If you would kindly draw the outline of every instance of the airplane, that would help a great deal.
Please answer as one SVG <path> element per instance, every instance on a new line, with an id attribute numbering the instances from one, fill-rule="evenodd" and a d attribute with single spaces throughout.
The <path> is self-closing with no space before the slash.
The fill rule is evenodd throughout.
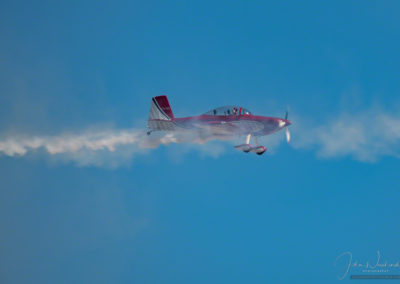
<path id="1" fill-rule="evenodd" d="M 276 132 L 285 128 L 287 142 L 289 143 L 290 139 L 290 133 L 288 127 L 291 123 L 288 119 L 288 110 L 284 118 L 268 117 L 264 116 L 254 115 L 248 110 L 239 106 L 226 106 L 215 108 L 201 115 L 189 117 L 175 118 L 169 103 L 167 96 L 163 95 L 152 98 L 149 118 L 147 135 L 149 135 L 154 131 L 168 131 L 191 130 L 197 131 L 203 135 L 232 137 L 246 135 L 246 142 L 240 145 L 234 146 L 237 150 L 247 153 L 251 152 L 260 155 L 266 152 L 267 148 L 258 144 L 258 137 L 268 135 Z M 251 136 L 254 136 L 256 144 L 254 146 L 250 144 Z"/>

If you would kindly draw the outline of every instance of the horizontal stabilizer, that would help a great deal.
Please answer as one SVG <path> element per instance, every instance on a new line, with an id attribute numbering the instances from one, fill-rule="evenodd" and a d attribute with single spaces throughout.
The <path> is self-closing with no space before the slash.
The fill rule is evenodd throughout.
<path id="1" fill-rule="evenodd" d="M 174 122 L 166 120 L 154 119 L 149 119 L 148 124 L 148 128 L 152 130 L 165 131 L 171 131 L 175 130 L 175 126 Z"/>

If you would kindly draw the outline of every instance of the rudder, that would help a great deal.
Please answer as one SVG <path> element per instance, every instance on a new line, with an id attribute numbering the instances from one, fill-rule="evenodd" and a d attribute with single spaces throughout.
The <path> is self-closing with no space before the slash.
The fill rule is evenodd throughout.
<path id="1" fill-rule="evenodd" d="M 167 97 L 166 95 L 154 97 L 153 96 L 152 100 L 149 118 L 148 121 L 148 127 L 153 130 L 174 130 L 175 127 L 173 122 L 174 116 Z"/>
<path id="2" fill-rule="evenodd" d="M 152 98 L 152 102 L 150 112 L 149 120 L 152 119 L 169 120 L 173 120 L 174 116 L 168 100 L 166 95 L 162 95 L 164 96 L 160 96 L 154 97 Z"/>

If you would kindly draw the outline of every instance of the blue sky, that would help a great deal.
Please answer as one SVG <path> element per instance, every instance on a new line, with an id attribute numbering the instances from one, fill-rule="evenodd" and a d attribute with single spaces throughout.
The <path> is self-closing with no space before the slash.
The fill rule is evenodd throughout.
<path id="1" fill-rule="evenodd" d="M 334 264 L 337 257 L 348 250 L 359 262 L 374 261 L 379 250 L 384 261 L 395 262 L 400 260 L 398 217 L 400 136 L 399 96 L 400 4 L 396 1 L 310 1 L 281 3 L 214 1 L 185 2 L 181 1 L 135 1 L 111 3 L 96 1 L 69 1 L 65 3 L 3 1 L 0 11 L 0 170 L 0 283 L 7 283 L 277 283 L 334 283 L 344 270 L 345 263 Z M 282 116 L 289 106 L 293 142 L 285 145 L 283 132 L 262 141 L 269 149 L 264 157 L 236 152 L 229 142 L 213 142 L 205 145 L 173 144 L 148 150 L 128 143 L 112 152 L 105 149 L 52 154 L 44 147 L 11 156 L 5 152 L 5 145 L 19 146 L 37 136 L 45 141 L 53 136 L 67 142 L 97 132 L 138 131 L 146 126 L 151 97 L 167 94 L 176 117 L 199 114 L 216 106 L 239 104 L 260 115 Z"/>

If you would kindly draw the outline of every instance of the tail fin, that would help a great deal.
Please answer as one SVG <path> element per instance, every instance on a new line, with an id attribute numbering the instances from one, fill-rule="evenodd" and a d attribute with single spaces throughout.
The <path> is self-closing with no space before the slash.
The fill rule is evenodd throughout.
<path id="1" fill-rule="evenodd" d="M 150 119 L 169 120 L 173 120 L 174 116 L 167 98 L 167 96 L 158 96 L 152 98 L 152 102 L 150 112 L 149 121 Z"/>
<path id="2" fill-rule="evenodd" d="M 174 125 L 172 121 L 174 120 L 174 116 L 167 98 L 167 96 L 158 96 L 152 98 L 150 113 L 148 121 L 148 128 L 156 130 L 174 130 Z"/>

